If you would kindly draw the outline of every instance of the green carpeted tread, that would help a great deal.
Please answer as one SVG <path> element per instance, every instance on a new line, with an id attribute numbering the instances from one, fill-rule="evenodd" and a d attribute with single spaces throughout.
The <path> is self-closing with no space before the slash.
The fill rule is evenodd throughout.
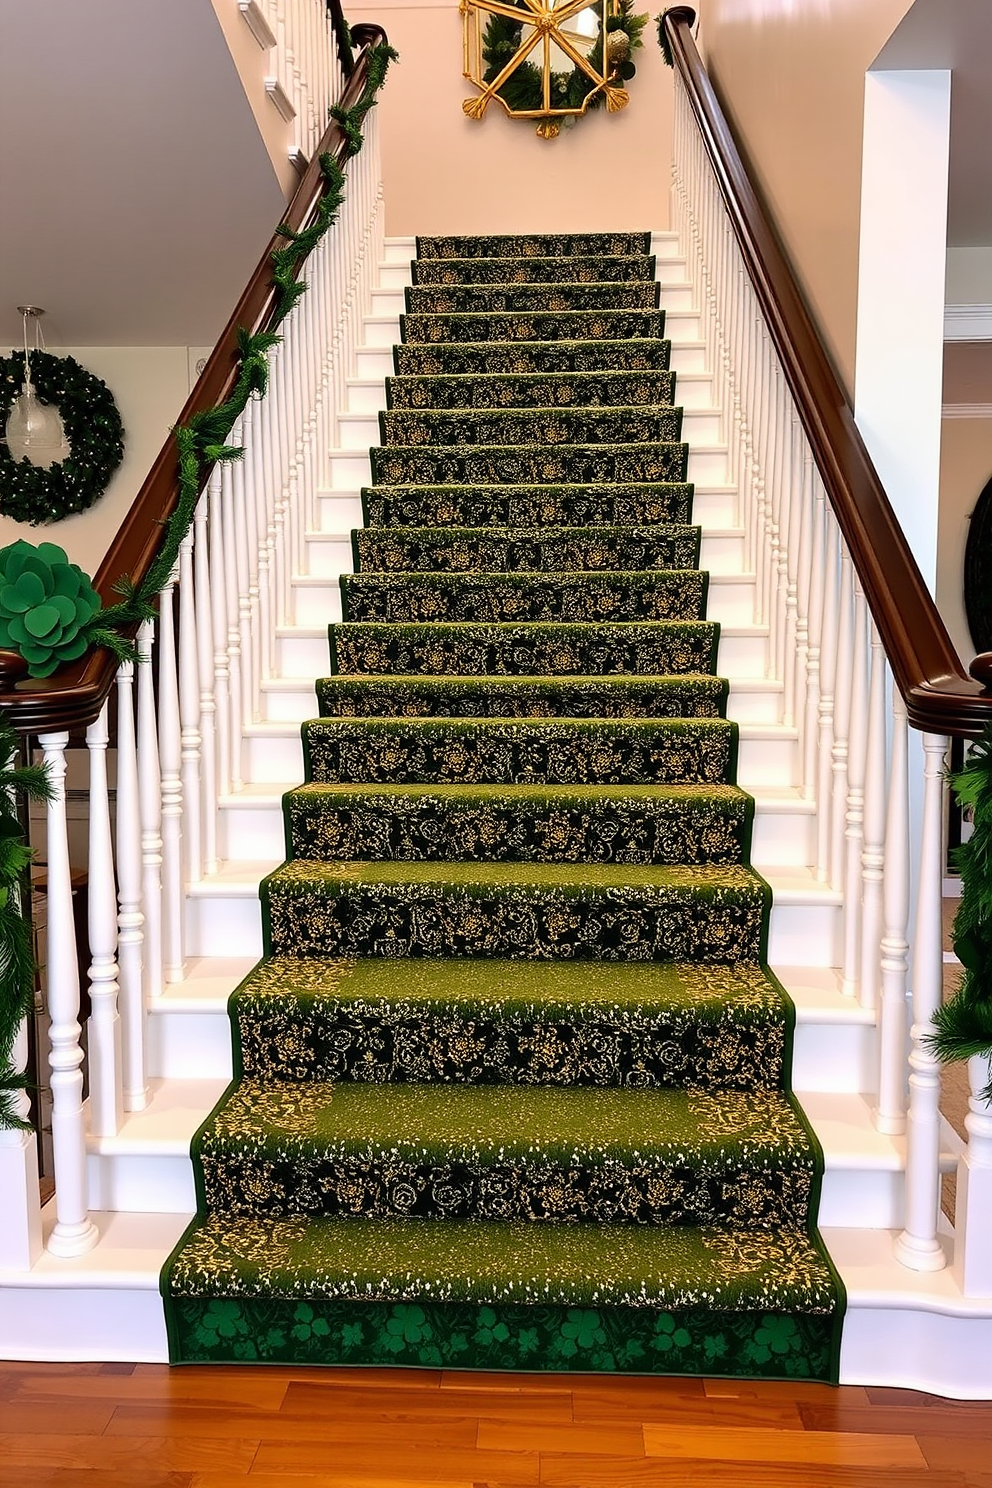
<path id="1" fill-rule="evenodd" d="M 591 623 L 704 618 L 708 575 L 696 570 L 669 570 L 560 573 L 481 573 L 455 574 L 430 572 L 355 574 L 340 577 L 343 621 L 410 624 L 437 621 Z"/>
<path id="2" fill-rule="evenodd" d="M 689 523 L 694 487 L 686 482 L 622 482 L 614 483 L 502 485 L 466 483 L 459 486 L 401 485 L 363 488 L 362 499 L 365 522 L 371 529 L 399 526 L 437 526 L 518 528 L 579 525 L 591 528 Z"/>
<path id="3" fill-rule="evenodd" d="M 407 376 L 512 376 L 518 379 L 527 375 L 597 373 L 617 374 L 640 371 L 666 371 L 670 366 L 672 342 L 658 335 L 614 341 L 601 338 L 570 341 L 566 339 L 474 343 L 470 341 L 399 344 L 394 348 L 394 366 L 396 374 Z"/>
<path id="4" fill-rule="evenodd" d="M 580 259 L 568 256 L 511 257 L 415 260 L 412 266 L 413 285 L 496 284 L 535 282 L 600 283 L 655 279 L 655 256 L 647 254 L 590 255 Z"/>
<path id="5" fill-rule="evenodd" d="M 475 374 L 392 377 L 386 380 L 387 410 L 446 410 L 520 408 L 662 407 L 674 404 L 676 374 L 667 370 L 619 372 L 612 370 L 599 372 L 522 373 L 481 375 Z"/>
<path id="6" fill-rule="evenodd" d="M 332 672 L 478 676 L 598 676 L 613 673 L 675 676 L 712 670 L 720 628 L 709 621 L 634 621 L 596 624 L 542 623 L 425 623 L 417 625 L 353 622 L 329 626 Z"/>
<path id="7" fill-rule="evenodd" d="M 804 1125 L 786 1095 L 773 1091 L 746 1093 L 437 1084 L 386 1085 L 240 1081 L 196 1137 L 206 1206 L 229 1215 L 353 1215 L 376 1220 L 388 1218 L 467 1219 L 567 1224 L 728 1225 L 745 1231 L 805 1227 L 817 1170 Z"/>
<path id="8" fill-rule="evenodd" d="M 430 345 L 443 342 L 496 343 L 603 341 L 625 341 L 664 337 L 665 313 L 659 309 L 607 309 L 588 310 L 532 311 L 523 316 L 515 312 L 465 311 L 446 313 L 406 312 L 399 317 L 403 342 L 413 345 Z"/>
<path id="9" fill-rule="evenodd" d="M 536 573 L 693 569 L 698 566 L 701 535 L 699 527 L 676 525 L 666 528 L 632 527 L 599 528 L 593 531 L 583 527 L 507 529 L 475 528 L 392 527 L 386 530 L 358 529 L 352 534 L 356 573 L 439 572 L 469 574 L 481 572 Z"/>
<path id="10" fill-rule="evenodd" d="M 374 676 L 337 675 L 316 680 L 316 692 L 320 714 L 327 717 L 424 716 L 527 718 L 566 716 L 577 718 L 672 717 L 716 718 L 725 715 L 728 686 L 726 680 L 702 674 L 677 677 L 590 677 L 553 679 L 545 677 Z"/>
<path id="11" fill-rule="evenodd" d="M 557 961 L 340 959 L 274 955 L 252 970 L 231 996 L 237 1068 L 253 1079 L 362 1081 L 376 1084 L 435 1081 L 487 1085 L 520 1084 L 745 1091 L 782 1088 L 794 1013 L 779 984 L 757 963 L 591 962 Z"/>
<path id="12" fill-rule="evenodd" d="M 442 259 L 562 257 L 585 258 L 598 255 L 615 256 L 646 255 L 651 251 L 651 235 L 648 231 L 551 234 L 418 235 L 416 239 L 417 258 L 430 261 Z"/>
<path id="13" fill-rule="evenodd" d="M 432 782 L 430 786 L 386 784 L 358 787 L 342 784 L 307 784 L 288 793 L 284 800 L 288 857 L 313 860 L 456 861 L 467 856 L 480 861 L 599 862 L 661 864 L 746 862 L 752 813 L 751 798 L 733 786 L 694 787 L 678 786 L 631 787 L 519 785 L 508 786 L 445 785 Z"/>
<path id="14" fill-rule="evenodd" d="M 683 719 L 627 718 L 610 720 L 562 718 L 524 719 L 403 717 L 314 719 L 303 725 L 302 735 L 308 781 L 320 783 L 501 784 L 523 783 L 571 785 L 717 785 L 731 780 L 737 764 L 738 726 L 724 719 Z"/>
<path id="15" fill-rule="evenodd" d="M 595 864 L 448 862 L 321 863 L 293 860 L 276 869 L 261 884 L 265 953 L 307 955 L 522 959 L 748 961 L 762 958 L 766 933 L 768 886 L 750 868 L 734 865 L 659 866 Z"/>
<path id="16" fill-rule="evenodd" d="M 516 445 L 393 445 L 372 447 L 369 456 L 375 485 L 481 484 L 486 485 L 614 481 L 622 483 L 684 483 L 687 474 L 688 446 L 676 441 L 645 441 L 634 443 L 597 443 L 578 445 L 547 443 Z"/>

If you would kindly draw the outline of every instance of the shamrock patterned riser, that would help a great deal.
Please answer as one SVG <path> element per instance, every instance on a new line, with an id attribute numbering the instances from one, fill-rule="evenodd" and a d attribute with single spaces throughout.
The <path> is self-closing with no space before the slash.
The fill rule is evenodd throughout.
<path id="1" fill-rule="evenodd" d="M 572 407 L 564 408 L 505 409 L 399 410 L 379 414 L 381 442 L 386 446 L 447 447 L 483 446 L 574 445 L 624 445 L 677 442 L 681 437 L 682 409 L 673 407 Z"/>
<path id="2" fill-rule="evenodd" d="M 206 1206 L 227 1215 L 289 1215 L 643 1225 L 728 1224 L 741 1231 L 806 1226 L 816 1163 L 803 1125 L 786 1096 L 774 1091 L 748 1094 L 450 1085 L 280 1084 L 243 1081 L 195 1138 Z"/>
<path id="3" fill-rule="evenodd" d="M 570 234 L 454 236 L 446 235 L 418 236 L 416 240 L 417 258 L 427 260 L 441 260 L 471 258 L 571 257 L 647 255 L 650 251 L 652 235 L 648 232 L 627 233 L 574 233 Z"/>
<path id="4" fill-rule="evenodd" d="M 716 718 L 724 715 L 728 688 L 725 680 L 712 677 L 588 678 L 557 682 L 541 677 L 507 679 L 482 677 L 463 679 L 455 677 L 359 677 L 337 676 L 317 680 L 316 689 L 320 714 L 330 717 L 390 717 L 434 716 L 512 718 L 527 717 L 621 718 L 634 716 Z"/>
<path id="5" fill-rule="evenodd" d="M 555 444 L 409 447 L 403 446 L 373 447 L 370 456 L 374 484 L 382 485 L 485 484 L 489 485 L 604 482 L 662 483 L 686 481 L 688 446 L 674 442 L 640 442 L 632 444 Z"/>
<path id="6" fill-rule="evenodd" d="M 213 1217 L 197 1222 L 164 1272 L 163 1290 L 177 1300 L 170 1317 L 171 1356 L 187 1362 L 254 1360 L 275 1363 L 409 1365 L 589 1372 L 710 1373 L 836 1379 L 840 1309 L 830 1267 L 806 1235 L 682 1227 L 505 1225 L 450 1221 L 281 1220 Z"/>
<path id="7" fill-rule="evenodd" d="M 700 528 L 683 526 L 668 528 L 602 528 L 592 532 L 585 528 L 498 529 L 494 528 L 393 528 L 387 531 L 363 529 L 355 532 L 353 543 L 356 572 L 429 572 L 476 573 L 480 572 L 559 573 L 622 570 L 692 569 L 698 567 Z"/>
<path id="8" fill-rule="evenodd" d="M 601 284 L 533 283 L 517 285 L 470 284 L 466 285 L 409 287 L 405 292 L 407 314 L 457 314 L 591 311 L 650 310 L 659 306 L 660 285 L 655 282 L 626 282 Z"/>
<path id="9" fill-rule="evenodd" d="M 548 283 L 599 283 L 655 280 L 656 261 L 653 255 L 629 255 L 560 257 L 473 258 L 413 261 L 413 285 L 493 284 Z"/>
<path id="10" fill-rule="evenodd" d="M 724 720 L 684 720 L 628 719 L 612 721 L 559 719 L 510 721 L 497 719 L 365 719 L 315 719 L 302 726 L 308 780 L 318 784 L 351 783 L 562 784 L 717 785 L 733 779 L 737 748 L 737 726 Z"/>
<path id="11" fill-rule="evenodd" d="M 426 787 L 308 785 L 288 793 L 285 799 L 287 856 L 314 861 L 380 861 L 607 862 L 645 864 L 738 863 L 746 862 L 751 819 L 750 798 L 732 787 L 718 787 L 705 795 L 696 789 L 652 787 L 637 788 L 444 786 L 434 784 Z"/>
<path id="12" fill-rule="evenodd" d="M 515 341 L 511 344 L 487 343 L 440 343 L 432 345 L 397 345 L 394 349 L 394 366 L 397 374 L 427 376 L 500 374 L 521 377 L 531 374 L 660 371 L 670 368 L 671 342 L 652 335 L 649 339 L 628 339 L 623 341 L 583 340 Z"/>
<path id="13" fill-rule="evenodd" d="M 485 375 L 473 373 L 446 376 L 394 377 L 386 380 L 387 407 L 394 410 L 503 409 L 568 407 L 576 408 L 673 405 L 676 375 L 669 371 L 584 373 Z"/>
<path id="14" fill-rule="evenodd" d="M 503 342 L 502 355 L 506 353 L 505 343 L 644 340 L 664 337 L 665 312 L 658 309 L 630 310 L 601 309 L 546 312 L 536 310 L 523 316 L 510 312 L 405 313 L 400 318 L 402 340 L 408 344 Z"/>
<path id="15" fill-rule="evenodd" d="M 414 626 L 352 623 L 330 626 L 331 663 L 334 673 L 406 674 L 472 676 L 598 676 L 613 673 L 674 676 L 712 671 L 720 628 L 710 622 L 643 621 L 612 624 L 438 624 Z"/>
<path id="16" fill-rule="evenodd" d="M 316 960 L 287 955 L 261 962 L 238 988 L 230 1002 L 238 1066 L 251 1079 L 385 1083 L 434 1082 L 491 1086 L 541 1086 L 755 1091 L 781 1089 L 793 1011 L 776 983 L 756 964 L 715 965 L 644 963 L 477 961 Z"/>
<path id="17" fill-rule="evenodd" d="M 340 581 L 344 621 L 402 623 L 464 620 L 474 622 L 532 621 L 597 622 L 703 618 L 708 576 L 697 570 L 562 574 L 436 574 L 428 573 L 343 575 Z"/>
<path id="18" fill-rule="evenodd" d="M 543 484 L 494 486 L 464 484 L 457 487 L 425 485 L 365 488 L 361 494 L 366 522 L 369 527 L 480 527 L 520 528 L 576 525 L 586 527 L 685 525 L 691 518 L 693 487 L 687 483 L 657 482 L 646 484 Z"/>
<path id="19" fill-rule="evenodd" d="M 293 860 L 274 871 L 261 885 L 266 954 L 459 958 L 620 961 L 687 960 L 718 962 L 760 960 L 764 948 L 768 889 L 755 873 L 740 867 L 660 867 L 591 865 L 425 863 L 319 864 Z"/>

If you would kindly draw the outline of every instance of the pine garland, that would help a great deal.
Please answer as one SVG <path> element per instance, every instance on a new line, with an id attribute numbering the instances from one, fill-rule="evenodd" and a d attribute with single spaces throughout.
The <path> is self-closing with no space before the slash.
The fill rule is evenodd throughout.
<path id="1" fill-rule="evenodd" d="M 14 1070 L 12 1060 L 14 1043 L 22 1021 L 29 1013 L 33 1004 L 35 965 L 29 907 L 25 902 L 25 871 L 33 853 L 26 844 L 16 806 L 18 794 L 37 800 L 48 800 L 53 792 L 41 767 L 16 767 L 19 740 L 6 715 L 0 713 L 0 1129 L 30 1128 L 16 1113 L 14 1101 L 18 1091 L 25 1088 L 26 1078 Z"/>
<path id="2" fill-rule="evenodd" d="M 667 66 L 674 68 L 674 59 L 664 23 L 669 11 L 665 10 L 656 17 L 658 32 L 659 46 Z"/>
<path id="3" fill-rule="evenodd" d="M 963 769 L 950 778 L 959 806 L 972 812 L 973 826 L 972 836 L 956 852 L 953 859 L 961 875 L 962 894 L 952 927 L 952 946 L 964 969 L 959 989 L 934 1015 L 935 1032 L 924 1041 L 941 1062 L 954 1062 L 992 1053 L 992 724 L 987 725 L 983 736 L 973 745 Z M 992 1081 L 981 1093 L 986 1100 L 992 1100 Z"/>
<path id="4" fill-rule="evenodd" d="M 482 82 L 491 83 L 520 48 L 523 23 L 505 15 L 493 14 L 487 24 L 483 40 L 482 55 L 486 65 Z M 555 72 L 551 74 L 549 100 L 551 111 L 580 110 L 588 97 L 588 109 L 598 108 L 604 100 L 603 89 L 577 64 L 569 73 Z M 617 11 L 606 18 L 605 27 L 601 16 L 598 34 L 587 58 L 590 65 L 601 77 L 606 75 L 606 36 L 615 31 L 623 31 L 628 37 L 631 53 L 643 45 L 642 33 L 649 15 L 634 15 L 634 0 L 619 0 Z M 525 59 L 498 88 L 498 95 L 512 112 L 533 112 L 543 108 L 543 69 Z M 629 58 L 616 69 L 616 77 L 626 82 L 636 74 L 635 64 Z M 522 0 L 514 0 L 515 5 L 526 17 L 534 14 Z"/>

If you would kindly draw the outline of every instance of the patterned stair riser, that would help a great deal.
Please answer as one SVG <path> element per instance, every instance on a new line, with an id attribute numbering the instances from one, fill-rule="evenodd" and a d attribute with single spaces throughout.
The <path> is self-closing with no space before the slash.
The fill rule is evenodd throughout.
<path id="1" fill-rule="evenodd" d="M 686 526 L 658 532 L 648 528 L 613 528 L 591 533 L 585 528 L 505 530 L 396 528 L 383 532 L 363 530 L 354 533 L 355 572 L 447 572 L 477 575 L 481 572 L 554 573 L 672 569 L 694 569 L 699 565 L 700 529 Z"/>
<path id="2" fill-rule="evenodd" d="M 783 1083 L 789 1008 L 779 990 L 757 966 L 635 963 L 407 962 L 379 959 L 340 961 L 290 956 L 261 963 L 234 994 L 231 1005 L 237 1063 L 254 1081 L 364 1081 L 375 1085 L 435 1082 L 470 1085 L 660 1089 L 684 1088 L 698 1092 L 779 1090 Z"/>
<path id="3" fill-rule="evenodd" d="M 304 724 L 303 737 L 308 779 L 315 783 L 504 784 L 717 786 L 733 776 L 738 738 L 736 726 L 724 720 L 685 720 L 629 719 L 612 721 L 559 719 L 510 721 L 478 719 L 425 719 L 323 719 Z"/>
<path id="4" fill-rule="evenodd" d="M 522 283 L 599 283 L 654 280 L 656 261 L 652 255 L 590 256 L 577 265 L 574 257 L 487 259 L 474 258 L 415 261 L 413 265 L 413 285 L 493 284 Z"/>
<path id="5" fill-rule="evenodd" d="M 208 1207 L 230 1215 L 305 1215 L 649 1225 L 730 1225 L 740 1230 L 800 1227 L 807 1223 L 815 1167 L 804 1129 L 786 1100 L 776 1092 L 751 1096 L 509 1087 L 405 1086 L 384 1106 L 380 1090 L 364 1085 L 243 1083 L 197 1142 Z"/>
<path id="6" fill-rule="evenodd" d="M 584 259 L 589 257 L 647 255 L 651 246 L 651 233 L 636 232 L 632 233 L 580 233 L 557 235 L 485 235 L 479 236 L 449 235 L 417 236 L 417 258 L 429 261 L 471 258 L 500 258 L 567 257 Z"/>
<path id="7" fill-rule="evenodd" d="M 658 307 L 660 286 L 655 283 L 626 282 L 601 284 L 558 284 L 534 283 L 505 286 L 479 284 L 415 287 L 407 288 L 405 294 L 407 314 L 414 314 L 545 313 L 595 311 L 652 310 Z"/>
<path id="8" fill-rule="evenodd" d="M 681 438 L 682 410 L 674 407 L 594 408 L 543 408 L 521 411 L 510 409 L 402 410 L 380 413 L 380 436 L 384 446 L 441 447 L 492 446 L 503 447 L 572 445 L 580 439 L 586 444 L 625 445 L 676 442 Z"/>
<path id="9" fill-rule="evenodd" d="M 517 528 L 579 525 L 594 528 L 688 523 L 691 515 L 692 487 L 685 483 L 652 483 L 648 484 L 586 485 L 508 485 L 501 488 L 467 484 L 459 488 L 422 486 L 365 488 L 361 494 L 367 527 L 389 528 L 397 526 L 449 526 L 483 528 L 491 526 Z"/>
<path id="10" fill-rule="evenodd" d="M 483 622 L 616 622 L 642 620 L 701 619 L 705 610 L 707 575 L 691 570 L 659 571 L 646 573 L 536 574 L 362 574 L 341 576 L 342 613 L 345 621 L 401 623 L 465 621 Z"/>
<path id="11" fill-rule="evenodd" d="M 373 447 L 370 456 L 374 484 L 386 485 L 421 484 L 550 484 L 567 480 L 648 483 L 685 482 L 689 449 L 684 444 L 647 442 L 632 444 L 481 446 L 449 446 L 431 447 L 401 446 Z"/>
<path id="12" fill-rule="evenodd" d="M 675 374 L 667 371 L 650 372 L 636 371 L 621 373 L 583 373 L 491 375 L 465 374 L 454 376 L 398 377 L 386 379 L 387 407 L 392 410 L 453 409 L 518 409 L 532 406 L 536 408 L 659 407 L 674 404 Z"/>
<path id="13" fill-rule="evenodd" d="M 727 682 L 713 677 L 595 678 L 554 681 L 543 678 L 496 678 L 360 677 L 336 676 L 317 681 L 317 700 L 322 717 L 402 717 L 543 718 L 560 717 L 613 719 L 623 717 L 686 718 L 717 718 L 725 714 Z"/>
<path id="14" fill-rule="evenodd" d="M 569 310 L 551 312 L 535 310 L 522 317 L 511 312 L 405 313 L 399 318 L 404 342 L 414 345 L 432 345 L 436 343 L 504 343 L 501 354 L 506 355 L 505 343 L 597 341 L 622 341 L 661 338 L 664 334 L 665 312 L 656 309 L 630 310 L 603 309 L 589 311 Z M 497 365 L 486 370 L 498 371 Z"/>
<path id="15" fill-rule="evenodd" d="M 292 861 L 268 876 L 261 888 L 267 954 L 343 956 L 470 957 L 521 959 L 753 961 L 762 958 L 768 890 L 758 877 L 739 867 L 654 868 L 579 865 L 485 864 L 320 864 Z"/>
<path id="16" fill-rule="evenodd" d="M 467 857 L 486 862 L 614 862 L 620 864 L 741 863 L 747 860 L 750 818 L 749 799 L 728 786 L 712 794 L 645 791 L 603 797 L 598 791 L 581 794 L 519 786 L 512 792 L 481 788 L 424 789 L 413 794 L 383 787 L 380 794 L 310 785 L 291 793 L 286 799 L 287 856 L 314 861 L 457 861 Z"/>
<path id="17" fill-rule="evenodd" d="M 529 374 L 576 374 L 602 372 L 617 375 L 627 372 L 668 370 L 670 364 L 671 342 L 657 337 L 645 339 L 577 341 L 557 340 L 542 342 L 536 340 L 516 341 L 511 344 L 487 343 L 449 343 L 397 345 L 394 349 L 394 366 L 397 374 L 434 377 L 444 375 L 511 375 L 519 379 Z"/>
<path id="18" fill-rule="evenodd" d="M 613 672 L 645 675 L 698 673 L 711 669 L 718 639 L 718 627 L 709 622 L 642 622 L 595 625 L 535 624 L 412 626 L 356 623 L 330 627 L 332 669 L 339 673 L 405 674 L 475 676 L 603 676 Z"/>

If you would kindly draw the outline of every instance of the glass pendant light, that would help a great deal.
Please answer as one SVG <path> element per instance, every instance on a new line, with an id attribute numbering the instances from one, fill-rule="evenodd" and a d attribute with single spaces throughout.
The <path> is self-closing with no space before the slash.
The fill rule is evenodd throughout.
<path id="1" fill-rule="evenodd" d="M 44 311 L 34 306 L 17 306 L 24 323 L 24 384 L 21 392 L 11 405 L 5 432 L 7 446 L 13 459 L 18 461 L 24 458 L 37 467 L 48 468 L 66 458 L 70 451 L 61 416 L 54 406 L 41 402 L 31 380 L 28 341 L 28 319 L 34 320 L 36 351 L 41 337 L 40 318 Z"/>

